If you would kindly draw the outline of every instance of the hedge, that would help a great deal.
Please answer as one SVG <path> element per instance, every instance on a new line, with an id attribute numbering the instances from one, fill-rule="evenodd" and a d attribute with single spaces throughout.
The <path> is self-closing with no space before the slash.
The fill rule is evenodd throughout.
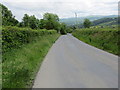
<path id="1" fill-rule="evenodd" d="M 50 35 L 57 33 L 57 31 L 55 30 L 49 30 L 43 29 L 39 30 L 35 30 L 28 28 L 21 28 L 8 26 L 7 27 L 3 27 L 2 30 L 2 51 L 3 53 L 15 48 L 19 48 L 24 44 L 25 44 L 29 43 L 33 41 L 37 38 L 43 35 L 48 35 L 52 34 Z"/>
<path id="2" fill-rule="evenodd" d="M 84 29 L 79 29 L 72 33 L 73 35 L 74 36 L 82 41 L 84 41 L 84 42 L 94 46 L 96 47 L 104 50 L 117 55 L 120 55 L 118 48 L 119 43 L 117 42 L 119 42 L 118 39 L 119 34 L 118 33 L 118 29 L 116 28 L 88 28 Z"/>

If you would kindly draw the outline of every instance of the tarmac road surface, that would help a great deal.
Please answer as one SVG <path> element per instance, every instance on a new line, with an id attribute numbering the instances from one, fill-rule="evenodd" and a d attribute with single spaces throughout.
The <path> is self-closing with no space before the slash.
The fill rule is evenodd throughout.
<path id="1" fill-rule="evenodd" d="M 51 48 L 44 60 L 39 71 L 38 72 L 34 83 L 33 88 L 118 88 L 118 56 L 108 53 L 102 50 L 96 48 L 85 43 L 81 41 L 69 34 L 65 35 L 62 35 L 55 43 Z"/>

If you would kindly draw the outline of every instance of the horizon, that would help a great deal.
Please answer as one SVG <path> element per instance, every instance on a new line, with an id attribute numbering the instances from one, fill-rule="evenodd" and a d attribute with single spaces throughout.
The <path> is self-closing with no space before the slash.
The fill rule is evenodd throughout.
<path id="1" fill-rule="evenodd" d="M 77 18 L 81 18 L 90 17 L 94 17 L 94 16 L 98 17 L 101 16 L 99 17 L 104 16 L 102 17 L 107 16 L 119 16 L 114 14 L 112 15 L 90 15 L 77 17 Z M 65 18 L 61 18 L 59 19 L 64 19 L 75 18 L 75 15 L 74 17 Z"/>

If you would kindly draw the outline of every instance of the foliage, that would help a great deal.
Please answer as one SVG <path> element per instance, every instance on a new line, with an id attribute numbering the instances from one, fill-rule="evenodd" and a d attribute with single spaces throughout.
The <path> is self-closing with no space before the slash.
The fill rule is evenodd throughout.
<path id="1" fill-rule="evenodd" d="M 30 16 L 26 14 L 25 14 L 23 18 L 21 23 L 19 24 L 20 28 L 21 26 L 25 27 L 29 27 L 33 29 L 38 29 L 39 27 L 39 20 L 33 15 L 34 16 Z"/>
<path id="2" fill-rule="evenodd" d="M 49 29 L 47 30 L 53 29 L 57 29 L 55 30 L 59 29 L 56 27 L 59 27 L 59 23 L 58 20 L 59 22 L 59 17 L 55 14 L 49 13 L 45 13 L 42 20 L 41 18 L 40 20 L 38 19 L 33 15 L 34 16 L 30 16 L 26 14 L 25 14 L 20 25 L 21 27 L 23 25 L 25 27 L 29 27 L 33 29 Z"/>
<path id="3" fill-rule="evenodd" d="M 60 35 L 58 34 L 53 31 L 49 31 L 49 33 L 53 33 L 54 32 L 54 34 L 48 34 L 44 35 L 46 34 L 40 36 L 35 40 L 32 42 L 28 44 L 23 45 L 21 48 L 12 50 L 7 52 L 3 55 L 3 60 L 4 62 L 2 64 L 2 69 L 3 67 L 2 71 L 3 75 L 2 73 L 2 81 L 3 79 L 2 84 L 3 88 L 32 88 L 32 85 L 36 75 L 37 71 L 38 71 L 41 64 L 48 51 L 52 45 Z M 45 31 L 44 33 L 46 33 Z"/>
<path id="4" fill-rule="evenodd" d="M 90 28 L 91 25 L 91 21 L 89 19 L 85 19 L 83 24 L 85 28 Z"/>
<path id="5" fill-rule="evenodd" d="M 2 69 L 3 74 L 2 75 L 3 80 L 2 82 L 3 88 L 21 88 L 32 87 L 32 83 L 35 77 L 37 70 L 38 70 L 41 63 L 43 59 L 47 53 L 49 49 L 51 46 L 60 35 L 54 30 L 48 30 L 44 29 L 40 30 L 36 30 L 29 28 L 21 28 L 8 26 L 2 28 L 2 36 L 3 34 L 2 43 L 2 50 L 3 54 L 2 59 L 2 65 L 3 71 Z"/>
<path id="6" fill-rule="evenodd" d="M 59 17 L 55 14 L 50 13 L 46 13 L 43 15 L 43 19 L 38 20 L 34 15 L 32 16 L 30 16 L 26 14 L 24 16 L 21 23 L 19 23 L 20 28 L 21 26 L 25 27 L 29 27 L 33 29 L 47 29 L 48 30 L 53 29 L 58 31 L 56 32 L 61 32 L 63 35 L 63 33 L 66 34 L 66 25 L 62 23 L 59 23 Z"/>
<path id="7" fill-rule="evenodd" d="M 60 24 L 61 26 L 60 33 L 62 34 L 66 34 L 67 33 L 66 30 L 67 29 L 66 24 L 62 23 Z"/>
<path id="8" fill-rule="evenodd" d="M 44 29 L 45 27 L 45 23 L 46 23 L 44 19 L 41 19 L 39 22 L 39 27 L 40 29 Z"/>
<path id="9" fill-rule="evenodd" d="M 73 32 L 73 28 L 69 27 L 68 26 L 66 32 L 68 33 L 72 33 Z"/>
<path id="10" fill-rule="evenodd" d="M 40 20 L 35 17 L 34 15 L 30 16 L 28 14 L 24 14 L 24 17 L 23 17 L 21 22 L 18 22 L 12 14 L 13 13 L 9 10 L 8 9 L 8 8 L 1 4 L 0 5 L 3 9 L 2 8 L 3 23 L 4 26 L 8 26 L 10 25 L 12 26 L 25 27 L 38 30 L 39 29 L 45 29 L 49 30 L 53 29 L 57 31 L 57 32 L 61 32 L 61 34 L 66 34 L 66 31 L 68 31 L 66 27 L 67 27 L 66 25 L 59 22 L 59 18 L 58 15 L 51 13 L 46 13 L 43 15 L 43 19 L 40 19 Z"/>
<path id="11" fill-rule="evenodd" d="M 15 15 L 14 17 L 12 13 L 10 10 L 9 11 L 7 7 L 2 4 L 0 4 L 0 6 L 2 9 L 2 25 L 7 26 L 14 26 L 18 24 L 19 23 L 18 20 L 15 19 Z"/>
<path id="12" fill-rule="evenodd" d="M 24 15 L 24 16 L 22 20 L 23 26 L 25 27 L 29 27 L 29 19 L 30 19 L 29 15 L 25 14 Z"/>
<path id="13" fill-rule="evenodd" d="M 118 38 L 119 34 L 118 33 L 118 29 L 116 28 L 111 28 L 113 29 L 109 28 L 92 28 L 88 29 L 89 28 L 85 29 L 81 29 L 77 30 L 74 32 L 73 33 L 74 36 L 79 39 L 87 43 L 96 47 L 104 50 L 117 55 L 120 55 L 120 52 L 118 52 Z"/>
<path id="14" fill-rule="evenodd" d="M 41 24 L 42 24 L 44 28 L 49 30 L 50 29 L 54 29 L 58 30 L 57 26 L 58 28 L 59 26 L 59 17 L 55 14 L 50 13 L 46 13 L 43 15 L 43 19 L 41 20 Z"/>
<path id="15" fill-rule="evenodd" d="M 43 17 L 44 20 L 57 21 L 59 21 L 59 17 L 55 14 L 49 13 L 45 13 Z"/>
<path id="16" fill-rule="evenodd" d="M 2 36 L 3 34 L 2 39 L 2 51 L 5 52 L 14 48 L 18 48 L 22 46 L 24 44 L 26 44 L 32 42 L 34 39 L 39 37 L 40 36 L 52 34 L 56 33 L 56 31 L 54 30 L 50 30 L 48 31 L 44 29 L 42 30 L 35 30 L 28 28 L 22 28 L 7 26 L 9 27 L 3 27 L 2 32 Z"/>

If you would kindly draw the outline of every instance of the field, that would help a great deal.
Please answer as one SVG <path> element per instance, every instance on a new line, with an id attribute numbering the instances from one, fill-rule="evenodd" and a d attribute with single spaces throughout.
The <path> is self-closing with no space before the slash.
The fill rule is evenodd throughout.
<path id="1" fill-rule="evenodd" d="M 35 79 L 36 72 L 37 72 L 42 62 L 48 51 L 52 45 L 60 35 L 59 34 L 54 32 L 55 31 L 51 31 L 51 34 L 50 31 L 44 31 L 44 33 L 44 34 L 42 33 L 42 35 L 34 37 L 35 38 L 31 40 L 33 41 L 29 41 L 29 43 L 24 43 L 23 45 L 19 44 L 21 43 L 20 41 L 16 41 L 14 37 L 16 36 L 15 34 L 19 34 L 17 33 L 13 33 L 14 35 L 13 34 L 12 41 L 13 39 L 12 45 L 16 45 L 16 48 L 15 46 L 13 47 L 11 46 L 11 49 L 8 50 L 4 45 L 3 49 L 4 47 L 3 57 L 3 61 L 2 65 L 3 71 L 2 69 L 3 74 L 2 75 L 3 80 L 2 82 L 3 88 L 21 88 L 32 87 L 33 80 Z M 5 45 L 9 40 L 4 39 Z M 8 39 L 12 37 L 10 35 L 6 37 L 8 38 Z M 7 33 L 8 34 L 12 31 L 7 31 L 6 29 Z M 16 43 L 18 44 L 14 44 L 14 41 L 18 42 Z M 40 34 L 43 31 L 39 31 Z M 29 31 L 33 33 L 34 31 Z M 17 35 L 18 38 L 17 39 L 19 38 L 19 35 Z M 19 33 L 20 35 L 21 33 L 19 32 L 18 30 Z M 19 29 L 21 28 L 16 28 Z M 24 31 L 23 29 L 22 32 Z M 9 46 L 10 48 L 10 45 L 8 45 Z M 15 31 L 17 32 L 17 30 Z M 7 34 L 3 34 L 5 35 Z M 29 35 L 31 35 L 30 33 Z M 4 37 L 6 36 L 2 36 Z M 33 38 L 32 36 L 31 38 Z M 24 39 L 23 37 L 22 39 Z M 52 33 L 53 32 L 55 33 Z M 18 47 L 19 46 L 21 47 Z"/>
<path id="2" fill-rule="evenodd" d="M 80 40 L 84 42 L 94 46 L 98 48 L 102 49 L 108 52 L 112 53 L 116 55 L 120 55 L 118 48 L 118 31 L 117 27 L 113 28 L 105 27 L 107 28 L 93 28 L 81 29 L 77 30 L 72 33 L 73 35 L 74 36 Z"/>

